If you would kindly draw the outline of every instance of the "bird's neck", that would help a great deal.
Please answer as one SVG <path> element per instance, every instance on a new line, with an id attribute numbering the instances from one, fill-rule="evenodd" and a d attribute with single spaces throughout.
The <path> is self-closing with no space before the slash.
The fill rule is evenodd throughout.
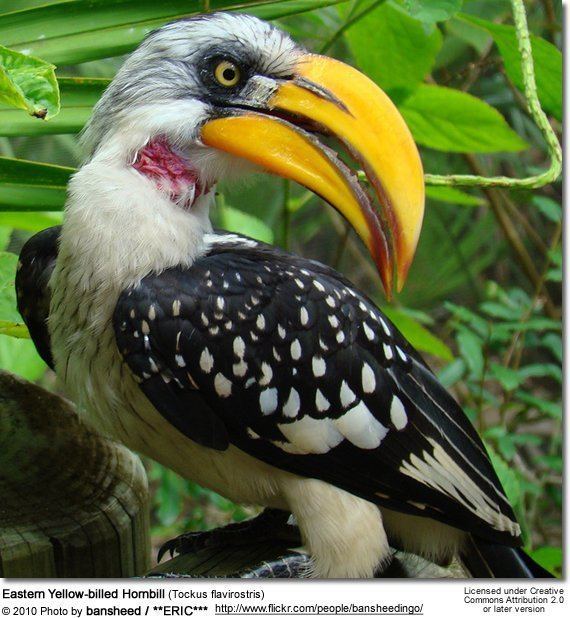
<path id="1" fill-rule="evenodd" d="M 214 195 L 210 188 L 200 184 L 194 170 L 164 143 L 154 141 L 140 149 L 134 158 L 98 156 L 80 169 L 70 183 L 61 243 L 60 255 L 77 269 L 78 273 L 89 277 L 90 286 L 102 286 L 111 281 L 120 286 L 128 286 L 149 273 L 178 265 L 189 266 L 204 250 L 203 235 L 212 230 L 208 212 Z"/>

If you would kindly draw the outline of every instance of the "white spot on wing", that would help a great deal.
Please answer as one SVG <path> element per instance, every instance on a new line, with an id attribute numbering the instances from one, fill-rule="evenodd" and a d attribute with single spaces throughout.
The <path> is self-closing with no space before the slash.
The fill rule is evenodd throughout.
<path id="1" fill-rule="evenodd" d="M 338 430 L 351 442 L 357 447 L 365 449 L 373 449 L 378 447 L 388 432 L 388 429 L 375 418 L 364 403 L 360 402 L 339 418 L 333 421 Z"/>
<path id="2" fill-rule="evenodd" d="M 174 300 L 172 304 L 172 315 L 175 317 L 180 316 L 181 304 L 180 300 Z"/>
<path id="3" fill-rule="evenodd" d="M 271 414 L 277 409 L 278 401 L 278 393 L 276 388 L 271 388 L 261 391 L 259 399 L 261 412 L 265 415 Z"/>
<path id="4" fill-rule="evenodd" d="M 340 395 L 341 405 L 345 408 L 349 407 L 356 399 L 356 395 L 349 386 L 346 381 L 343 380 L 340 391 Z"/>
<path id="5" fill-rule="evenodd" d="M 300 310 L 300 321 L 303 326 L 307 325 L 309 321 L 309 315 L 307 309 L 303 306 Z"/>
<path id="6" fill-rule="evenodd" d="M 214 387 L 219 397 L 225 398 L 230 397 L 232 389 L 232 385 L 231 381 L 226 378 L 222 373 L 218 373 L 215 377 L 214 382 Z"/>
<path id="7" fill-rule="evenodd" d="M 207 347 L 202 351 L 199 362 L 200 367 L 204 373 L 210 373 L 213 368 L 214 364 L 214 360 Z"/>
<path id="8" fill-rule="evenodd" d="M 175 357 L 175 359 L 177 366 L 184 368 L 186 365 L 184 358 L 180 354 L 176 354 Z"/>
<path id="9" fill-rule="evenodd" d="M 238 336 L 234 339 L 233 344 L 233 350 L 235 355 L 239 358 L 243 358 L 243 357 L 245 353 L 245 343 L 242 337 Z"/>
<path id="10" fill-rule="evenodd" d="M 317 279 L 313 280 L 313 284 L 316 289 L 322 292 L 326 291 L 325 290 L 325 288 Z"/>
<path id="11" fill-rule="evenodd" d="M 248 365 L 243 359 L 240 359 L 239 363 L 237 363 L 233 364 L 233 372 L 236 377 L 244 377 L 247 371 Z"/>
<path id="12" fill-rule="evenodd" d="M 312 360 L 312 367 L 313 373 L 315 377 L 322 377 L 326 372 L 326 362 L 322 357 L 318 356 L 314 356 Z"/>
<path id="13" fill-rule="evenodd" d="M 374 339 L 374 333 L 372 329 L 370 328 L 366 322 L 363 322 L 363 326 L 364 332 L 366 336 L 369 341 L 373 341 Z"/>
<path id="14" fill-rule="evenodd" d="M 293 360 L 299 360 L 301 356 L 302 352 L 300 343 L 298 339 L 295 339 L 291 344 L 290 348 L 291 356 Z"/>
<path id="15" fill-rule="evenodd" d="M 268 363 L 263 362 L 261 366 L 262 376 L 259 381 L 259 386 L 265 386 L 269 385 L 273 377 L 273 373 L 272 369 Z"/>
<path id="16" fill-rule="evenodd" d="M 256 325 L 259 330 L 263 330 L 265 327 L 266 323 L 265 318 L 263 315 L 264 314 L 259 314 L 256 320 Z"/>
<path id="17" fill-rule="evenodd" d="M 326 453 L 336 446 L 342 441 L 343 437 L 329 418 L 315 419 L 309 416 L 304 416 L 303 418 L 292 423 L 282 424 L 277 425 L 285 437 L 289 440 L 290 444 L 284 443 L 279 443 L 278 446 L 288 452 L 298 454 L 322 454 Z"/>
<path id="18" fill-rule="evenodd" d="M 408 422 L 408 418 L 403 404 L 399 398 L 394 395 L 391 402 L 390 411 L 390 417 L 392 422 L 397 430 L 401 430 L 405 428 Z"/>
<path id="19" fill-rule="evenodd" d="M 300 398 L 298 392 L 292 387 L 289 396 L 282 410 L 283 415 L 290 418 L 296 417 L 298 415 L 300 408 Z"/>
<path id="20" fill-rule="evenodd" d="M 388 361 L 389 360 L 393 358 L 393 353 L 391 347 L 387 344 L 383 344 L 383 348 L 385 357 Z"/>
<path id="21" fill-rule="evenodd" d="M 316 407 L 319 412 L 323 412 L 327 411 L 330 407 L 330 403 L 318 388 L 316 391 L 315 401 Z"/>
<path id="22" fill-rule="evenodd" d="M 362 380 L 362 388 L 364 392 L 369 394 L 374 392 L 376 388 L 376 378 L 374 372 L 368 363 L 363 363 L 361 376 Z"/>

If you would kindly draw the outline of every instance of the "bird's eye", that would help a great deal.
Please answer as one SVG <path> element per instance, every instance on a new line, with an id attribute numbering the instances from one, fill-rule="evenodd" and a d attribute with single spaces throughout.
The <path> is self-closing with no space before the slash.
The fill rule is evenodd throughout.
<path id="1" fill-rule="evenodd" d="M 216 79 L 219 84 L 225 87 L 233 87 L 239 82 L 241 74 L 240 69 L 232 62 L 224 60 L 217 64 L 214 73 Z"/>

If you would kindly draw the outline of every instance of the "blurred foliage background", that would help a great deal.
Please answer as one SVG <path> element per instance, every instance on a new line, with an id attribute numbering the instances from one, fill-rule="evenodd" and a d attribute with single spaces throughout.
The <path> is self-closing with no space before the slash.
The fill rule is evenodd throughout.
<path id="1" fill-rule="evenodd" d="M 179 16 L 207 10 L 238 8 L 272 20 L 311 50 L 335 56 L 360 68 L 385 89 L 401 110 L 419 144 L 426 173 L 468 173 L 525 177 L 543 170 L 548 160 L 544 140 L 527 113 L 510 1 L 506 0 L 344 0 L 230 1 L 69 0 L 46 5 L 46 0 L 1 0 L 0 13 L 0 367 L 55 389 L 55 378 L 38 357 L 15 308 L 13 281 L 17 254 L 23 242 L 35 231 L 61 222 L 66 180 L 82 156 L 75 136 L 88 117 L 92 106 L 127 54 L 150 29 Z M 561 186 L 557 183 L 532 192 L 428 187 L 426 217 L 418 251 L 406 288 L 389 306 L 384 301 L 376 272 L 363 246 L 333 209 L 320 207 L 318 198 L 301 188 L 269 176 L 256 176 L 243 186 L 219 186 L 218 205 L 213 215 L 218 226 L 239 231 L 335 266 L 374 299 L 435 368 L 444 384 L 452 390 L 482 434 L 523 527 L 527 547 L 539 562 L 560 574 L 562 489 Z M 150 461 L 146 463 L 154 492 L 153 537 L 156 544 L 189 529 L 201 529 L 250 516 L 253 512 L 201 488 Z M 531 33 L 539 97 L 554 129 L 560 134 L 562 109 L 561 4 L 556 0 L 525 1 Z M 20 86 L 29 75 L 29 54 L 57 66 L 62 111 L 57 115 L 52 66 L 34 65 L 34 78 L 41 77 L 44 90 L 32 101 L 8 96 L 7 79 Z M 40 166 L 22 161 L 48 163 L 58 167 Z"/>

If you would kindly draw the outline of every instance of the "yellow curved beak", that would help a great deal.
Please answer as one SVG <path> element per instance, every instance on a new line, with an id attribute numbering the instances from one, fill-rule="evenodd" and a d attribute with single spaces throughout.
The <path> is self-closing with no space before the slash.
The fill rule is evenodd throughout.
<path id="1" fill-rule="evenodd" d="M 205 144 L 254 162 L 269 172 L 297 182 L 319 195 L 344 215 L 365 243 L 376 262 L 387 297 L 391 296 L 394 270 L 397 277 L 397 289 L 401 290 L 413 258 L 420 232 L 424 208 L 424 185 L 422 164 L 412 136 L 397 109 L 383 91 L 364 75 L 344 63 L 318 55 L 303 56 L 295 70 L 295 79 L 282 82 L 268 101 L 266 110 L 252 111 L 236 110 L 236 114 L 208 121 L 202 126 L 201 137 Z M 341 143 L 364 171 L 377 200 L 378 209 L 367 193 L 358 183 L 355 173 L 337 157 L 336 153 L 298 125 L 308 123 L 319 132 L 331 134 Z"/>

